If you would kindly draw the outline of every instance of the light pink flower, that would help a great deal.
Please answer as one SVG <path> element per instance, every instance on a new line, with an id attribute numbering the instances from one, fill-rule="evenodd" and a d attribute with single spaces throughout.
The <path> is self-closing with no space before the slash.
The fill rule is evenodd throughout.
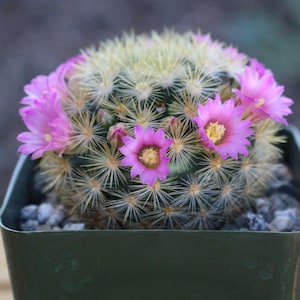
<path id="1" fill-rule="evenodd" d="M 238 154 L 248 155 L 248 151 L 246 146 L 250 144 L 249 140 L 247 139 L 254 131 L 248 127 L 252 126 L 250 121 L 241 119 L 244 109 L 242 106 L 235 106 L 235 100 L 230 99 L 222 103 L 218 94 L 217 94 L 214 100 L 209 98 L 205 105 L 199 104 L 198 109 L 198 117 L 193 118 L 199 128 L 199 132 L 203 143 L 206 148 L 214 150 L 220 155 L 222 159 L 226 159 L 227 157 L 231 157 L 238 160 Z"/>
<path id="2" fill-rule="evenodd" d="M 193 36 L 195 42 L 199 45 L 201 44 L 206 45 L 210 47 L 210 49 L 216 48 L 220 48 L 222 45 L 217 41 L 212 39 L 210 35 L 211 34 L 204 34 L 194 33 Z"/>
<path id="3" fill-rule="evenodd" d="M 269 74 L 273 74 L 270 69 L 265 68 L 265 66 L 256 59 L 255 58 L 251 58 L 253 59 L 250 59 L 250 65 L 252 69 L 256 70 L 257 74 L 258 72 L 259 78 L 260 78 L 264 76 L 265 75 Z"/>
<path id="4" fill-rule="evenodd" d="M 50 150 L 58 152 L 61 154 L 67 149 L 70 135 L 72 134 L 72 129 L 69 121 L 65 113 L 62 111 L 60 102 L 57 96 L 54 92 L 51 96 L 50 94 L 45 95 L 31 106 L 20 109 L 20 114 L 25 124 L 30 131 L 21 133 L 17 137 L 18 140 L 24 144 L 19 147 L 18 151 L 27 155 L 32 154 L 32 158 L 34 159 L 42 156 L 45 152 Z"/>
<path id="5" fill-rule="evenodd" d="M 23 143 L 18 150 L 24 154 L 32 154 L 32 158 L 36 158 L 42 156 L 47 151 L 55 151 L 61 154 L 68 148 L 69 138 L 72 133 L 72 129 L 68 118 L 62 109 L 62 104 L 69 91 L 67 86 L 69 77 L 74 70 L 75 64 L 83 60 L 82 56 L 80 55 L 66 61 L 62 64 L 53 72 L 47 76 L 40 75 L 33 79 L 30 83 L 23 88 L 28 95 L 22 99 L 21 103 L 27 105 L 20 110 L 20 114 L 25 124 L 30 132 L 24 132 L 18 135 L 17 139 Z"/>
<path id="6" fill-rule="evenodd" d="M 225 47 L 223 50 L 224 55 L 229 57 L 232 61 L 246 61 L 247 56 L 243 53 L 239 52 L 238 49 L 232 46 L 228 46 L 230 47 Z"/>
<path id="7" fill-rule="evenodd" d="M 195 41 L 197 44 L 206 43 L 210 44 L 213 43 L 213 42 L 209 34 L 205 34 L 193 33 L 193 37 Z"/>
<path id="8" fill-rule="evenodd" d="M 24 86 L 24 90 L 27 95 L 21 101 L 22 104 L 31 105 L 39 99 L 45 94 L 49 92 L 48 80 L 48 76 L 42 75 L 40 75 L 36 77 L 30 82 L 31 83 Z"/>
<path id="9" fill-rule="evenodd" d="M 284 87 L 277 84 L 271 71 L 267 69 L 254 58 L 251 62 L 250 66 L 246 67 L 243 74 L 239 75 L 240 89 L 233 89 L 234 93 L 238 96 L 238 101 L 245 106 L 247 112 L 246 116 L 253 121 L 260 121 L 269 118 L 281 123 L 287 125 L 287 120 L 283 117 L 292 113 L 290 107 L 294 101 L 282 95 L 284 91 Z"/>
<path id="10" fill-rule="evenodd" d="M 26 104 L 30 105 L 34 102 L 39 99 L 44 95 L 48 93 L 57 93 L 57 97 L 61 97 L 62 99 L 68 95 L 68 90 L 67 81 L 70 76 L 74 70 L 74 65 L 81 62 L 85 60 L 81 54 L 76 56 L 69 59 L 64 63 L 58 66 L 56 70 L 47 76 L 43 75 L 40 75 L 36 77 L 28 84 L 24 86 L 24 90 L 27 95 L 21 101 L 22 104 Z"/>
<path id="11" fill-rule="evenodd" d="M 172 142 L 170 139 L 166 139 L 163 129 L 158 129 L 156 133 L 151 127 L 144 129 L 140 126 L 136 125 L 135 128 L 135 138 L 124 136 L 123 141 L 124 145 L 119 149 L 121 153 L 125 155 L 125 157 L 121 162 L 122 165 L 127 166 L 131 166 L 131 177 L 133 178 L 139 174 L 140 179 L 143 184 L 153 185 L 157 179 L 165 180 L 170 171 L 168 168 L 169 159 L 166 155 L 168 149 Z"/>
<path id="12" fill-rule="evenodd" d="M 64 63 L 58 66 L 55 72 L 51 73 L 49 76 L 49 82 L 50 88 L 56 91 L 63 97 L 67 95 L 68 95 L 68 80 L 74 71 L 74 66 L 77 64 L 85 61 L 83 56 L 80 54 L 76 56 L 71 58 L 70 58 Z"/>

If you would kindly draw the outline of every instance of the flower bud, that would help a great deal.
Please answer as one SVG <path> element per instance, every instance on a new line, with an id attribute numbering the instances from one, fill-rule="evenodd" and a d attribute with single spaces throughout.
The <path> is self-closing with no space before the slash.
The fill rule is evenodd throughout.
<path id="1" fill-rule="evenodd" d="M 172 117 L 174 116 L 170 117 L 169 117 L 164 120 L 164 126 L 163 126 L 166 131 L 169 132 L 176 127 L 181 125 L 181 124 L 180 120 L 176 117 Z"/>
<path id="2" fill-rule="evenodd" d="M 108 132 L 107 139 L 113 147 L 118 148 L 122 146 L 123 144 L 122 138 L 127 135 L 127 132 L 124 125 L 120 123 L 117 123 L 117 124 L 110 127 Z"/>

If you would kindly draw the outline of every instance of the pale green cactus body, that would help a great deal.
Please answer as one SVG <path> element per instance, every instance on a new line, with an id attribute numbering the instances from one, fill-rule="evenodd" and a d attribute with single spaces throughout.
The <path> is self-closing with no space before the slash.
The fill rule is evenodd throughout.
<path id="1" fill-rule="evenodd" d="M 48 151 L 40 158 L 39 167 L 44 190 L 55 195 L 71 212 L 79 215 L 90 228 L 152 228 L 181 229 L 216 229 L 229 216 L 242 212 L 253 204 L 255 197 L 263 195 L 263 187 L 270 179 L 281 155 L 277 144 L 285 140 L 277 134 L 281 126 L 273 117 L 254 120 L 251 126 L 253 134 L 248 136 L 247 155 L 238 154 L 237 159 L 231 156 L 223 157 L 215 150 L 203 144 L 196 122 L 199 104 L 205 106 L 209 98 L 214 99 L 217 93 L 223 103 L 232 97 L 238 106 L 240 100 L 233 91 L 240 88 L 240 75 L 244 72 L 248 62 L 247 57 L 233 48 L 212 40 L 206 35 L 187 33 L 182 35 L 168 31 L 162 34 L 153 33 L 149 35 L 125 35 L 119 40 L 102 42 L 98 49 L 92 48 L 82 52 L 82 59 L 75 64 L 73 72 L 67 77 L 68 94 L 62 102 L 62 107 L 69 118 L 72 130 L 68 144 L 62 155 L 56 151 Z M 126 136 L 133 138 L 137 124 L 145 129 L 151 128 L 156 132 L 163 128 L 166 140 L 172 141 L 167 151 L 169 173 L 166 180 L 156 179 L 155 184 L 143 184 L 138 176 L 131 176 L 130 168 L 122 163 L 124 156 L 120 149 Z M 145 163 L 151 169 L 159 160 L 157 147 L 147 147 L 148 152 L 139 153 L 138 161 Z M 226 128 L 215 121 L 203 129 L 212 136 L 211 140 L 217 145 L 223 138 Z"/>

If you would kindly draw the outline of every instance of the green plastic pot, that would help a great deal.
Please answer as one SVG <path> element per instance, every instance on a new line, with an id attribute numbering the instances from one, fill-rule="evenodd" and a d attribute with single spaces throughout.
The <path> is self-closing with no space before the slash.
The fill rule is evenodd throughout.
<path id="1" fill-rule="evenodd" d="M 19 232 L 18 227 L 19 210 L 33 198 L 30 191 L 34 163 L 26 157 L 21 157 L 13 174 L 1 212 L 1 227 L 14 296 L 16 300 L 54 299 L 71 300 L 100 299 L 106 300 L 121 299 L 127 300 L 194 299 L 216 300 L 221 299 L 235 300 L 236 299 L 251 300 L 255 299 L 272 300 L 300 299 L 300 232 L 286 233 L 264 232 L 204 231 L 101 230 L 42 232 Z M 300 175 L 299 135 L 297 130 L 292 127 L 287 130 L 288 142 L 283 146 L 285 160 L 291 167 L 296 177 Z"/>

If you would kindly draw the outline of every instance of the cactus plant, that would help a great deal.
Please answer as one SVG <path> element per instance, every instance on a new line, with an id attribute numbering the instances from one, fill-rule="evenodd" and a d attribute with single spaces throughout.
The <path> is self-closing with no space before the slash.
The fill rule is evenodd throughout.
<path id="1" fill-rule="evenodd" d="M 282 124 L 287 125 L 285 117 L 291 113 L 290 106 L 293 101 L 283 95 L 283 87 L 277 84 L 272 72 L 255 59 L 250 59 L 235 48 L 214 40 L 207 34 L 188 32 L 182 35 L 170 30 L 159 34 L 155 32 L 143 35 L 125 34 L 120 39 L 110 40 L 82 51 L 79 55 L 66 61 L 48 76 L 38 76 L 25 86 L 26 97 L 21 100 L 25 107 L 21 108 L 20 114 L 29 130 L 18 135 L 18 140 L 22 142 L 19 151 L 39 160 L 38 169 L 42 189 L 86 223 L 88 228 L 218 229 L 222 222 L 252 206 L 256 197 L 263 195 L 266 183 L 272 179 L 273 173 L 282 155 L 277 145 L 285 140 L 279 133 Z"/>

